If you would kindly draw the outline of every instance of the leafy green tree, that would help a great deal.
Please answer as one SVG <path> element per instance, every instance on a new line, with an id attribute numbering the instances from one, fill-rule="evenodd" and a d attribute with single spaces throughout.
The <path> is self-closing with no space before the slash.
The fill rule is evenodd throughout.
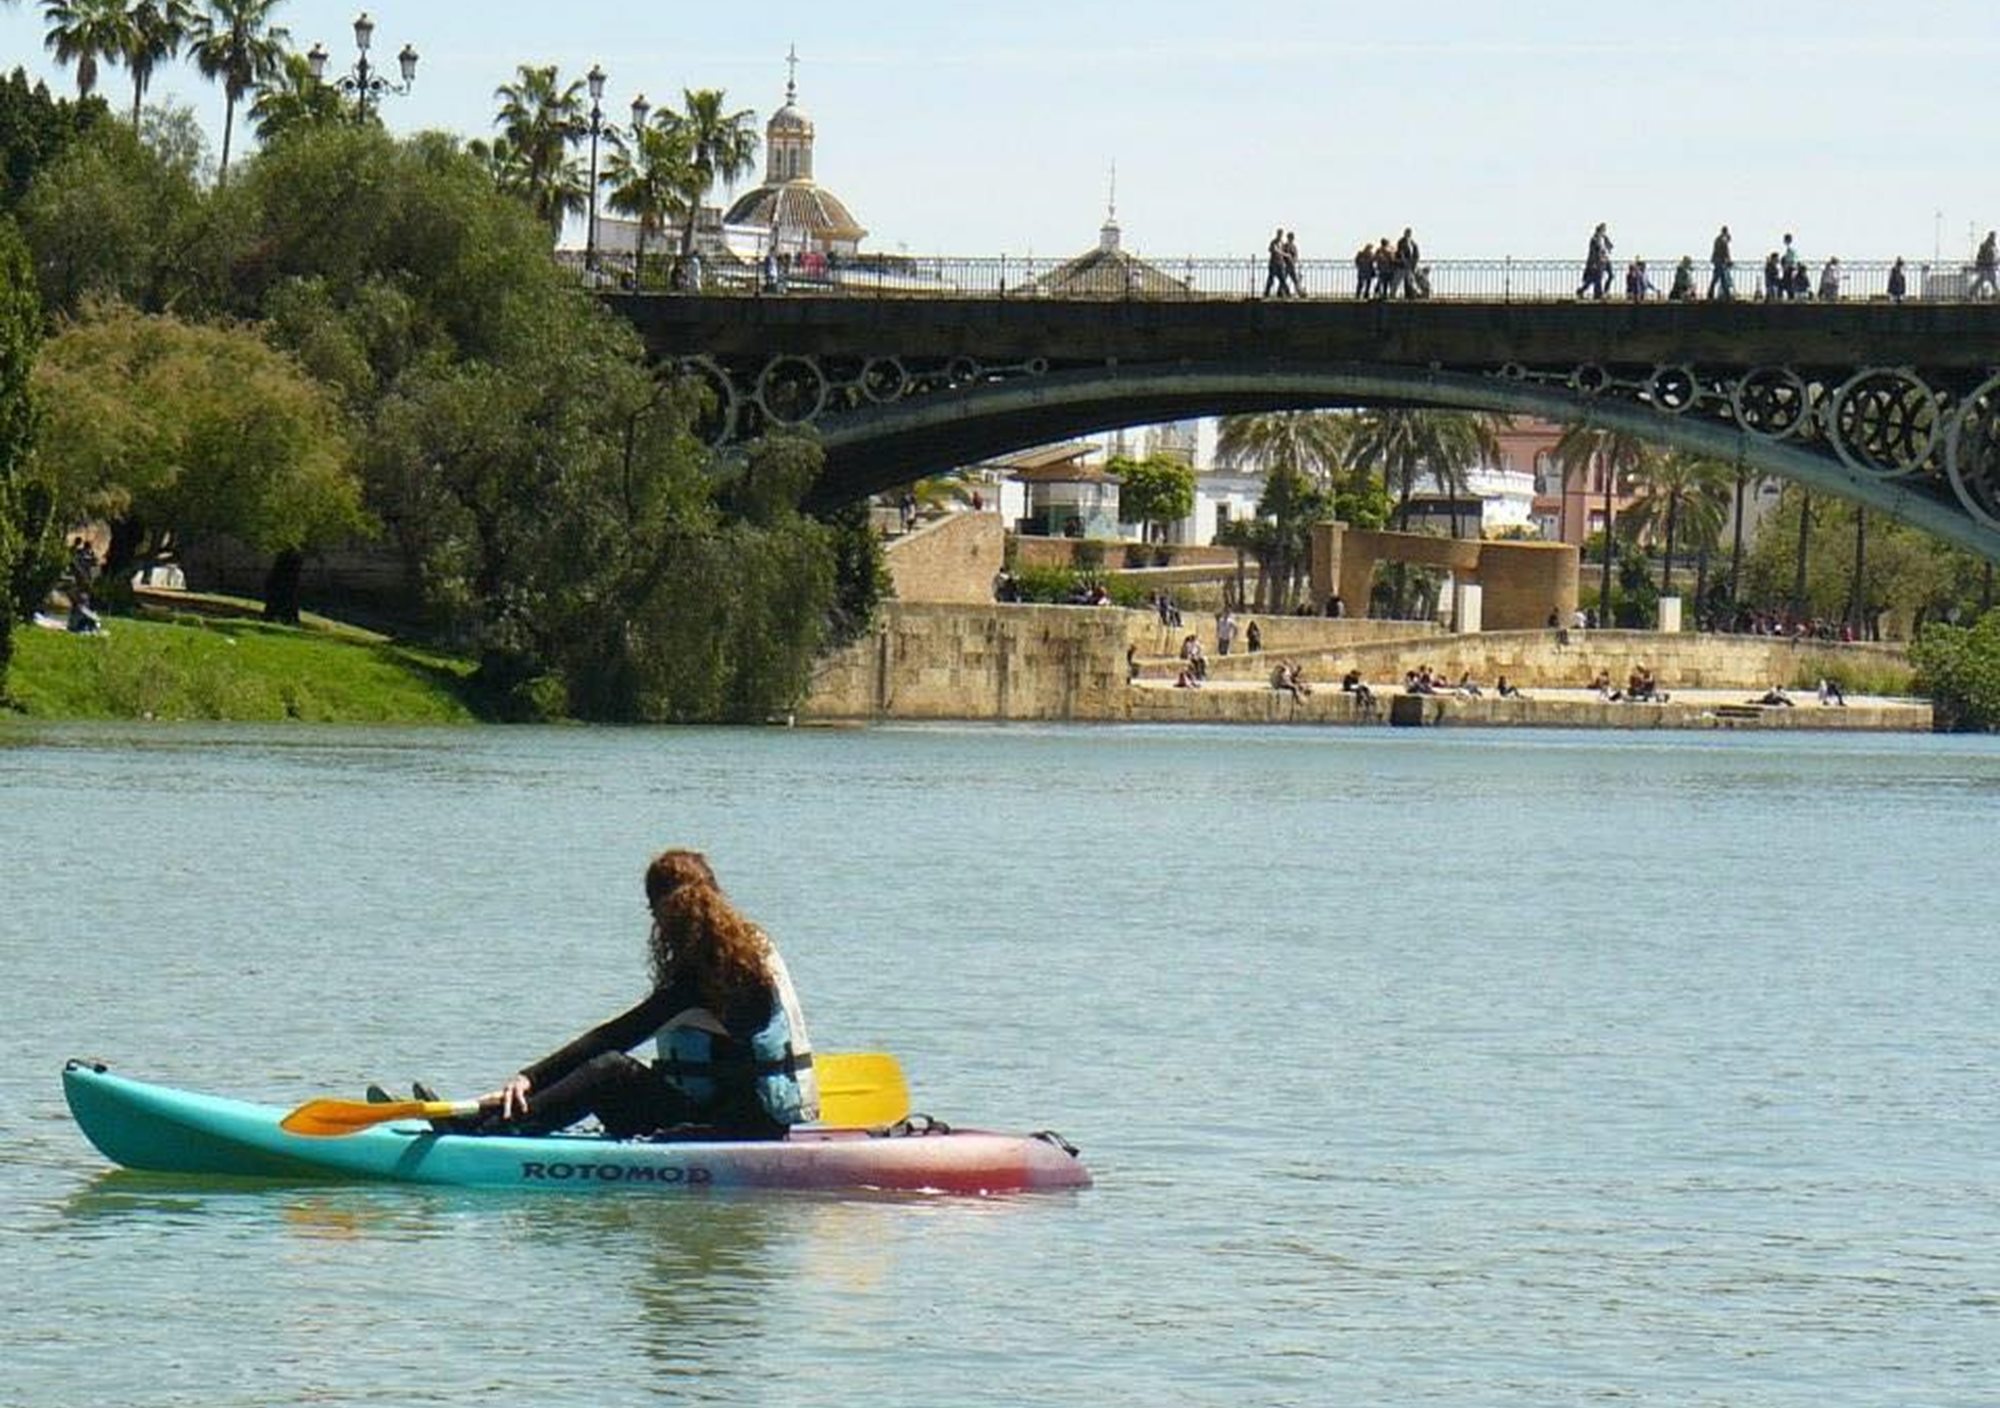
<path id="1" fill-rule="evenodd" d="M 1911 659 L 1917 670 L 1915 689 L 1932 699 L 1941 724 L 1949 730 L 1989 732 L 2000 727 L 2000 611 L 1987 610 L 1971 628 L 1936 623 L 1926 628 L 1910 649 Z"/>
<path id="2" fill-rule="evenodd" d="M 755 113 L 748 109 L 725 113 L 726 95 L 721 89 L 684 90 L 681 110 L 663 114 L 669 128 L 676 132 L 687 154 L 682 193 L 685 208 L 681 252 L 684 257 L 693 250 L 696 226 L 701 206 L 717 182 L 733 183 L 753 170 L 759 142 L 755 127 Z"/>
<path id="3" fill-rule="evenodd" d="M 15 211 L 36 175 L 53 164 L 81 133 L 108 115 L 108 109 L 100 100 L 54 100 L 43 83 L 30 84 L 24 70 L 17 68 L 0 85 L 0 214 Z"/>
<path id="4" fill-rule="evenodd" d="M 196 253 L 204 205 L 189 151 L 183 150 L 175 161 L 165 160 L 121 124 L 97 124 L 78 137 L 37 180 L 20 207 L 19 220 L 30 247 L 45 306 L 54 315 L 75 316 L 90 299 L 114 299 L 149 311 L 186 303 L 193 282 L 206 264 Z"/>
<path id="5" fill-rule="evenodd" d="M 556 65 L 518 67 L 516 80 L 496 88 L 495 97 L 501 105 L 495 121 L 503 130 L 504 145 L 495 146 L 502 187 L 523 197 L 548 229 L 551 245 L 559 236 L 566 216 L 586 210 L 588 200 L 587 181 L 571 151 L 590 134 L 583 80 L 562 84 Z"/>
<path id="6" fill-rule="evenodd" d="M 42 592 L 35 591 L 38 541 L 47 534 L 29 487 L 29 462 L 38 432 L 38 413 L 31 382 L 40 334 L 41 315 L 26 250 L 10 222 L 0 217 L 0 699 L 5 697 L 14 623 L 38 606 Z"/>
<path id="7" fill-rule="evenodd" d="M 1945 547 L 1923 530 L 1872 515 L 1868 520 L 1864 562 L 1857 563 L 1856 505 L 1819 496 L 1808 499 L 1803 489 L 1788 484 L 1746 553 L 1742 590 L 1747 606 L 1773 611 L 1789 609 L 1824 620 L 1854 619 L 1863 637 L 1874 636 L 1879 619 L 1892 615 L 1920 630 L 1926 622 L 1973 616 L 1984 607 L 1985 565 L 1967 553 Z M 1801 514 L 1809 509 L 1819 530 L 1806 535 L 1806 587 L 1801 600 L 1797 591 Z"/>
<path id="8" fill-rule="evenodd" d="M 1290 473 L 1329 489 L 1339 480 L 1351 437 L 1352 417 L 1323 411 L 1276 411 L 1222 417 L 1218 427 L 1217 458 L 1226 467 Z"/>
<path id="9" fill-rule="evenodd" d="M 188 32 L 190 51 L 198 70 L 209 80 L 221 82 L 225 97 L 225 122 L 221 150 L 219 181 L 227 180 L 236 110 L 245 97 L 281 76 L 291 37 L 288 30 L 271 22 L 272 14 L 285 0 L 209 0 L 206 8 L 192 17 Z"/>
<path id="10" fill-rule="evenodd" d="M 1190 466 L 1172 458 L 1153 456 L 1143 460 L 1115 456 L 1107 465 L 1108 471 L 1120 479 L 1121 515 L 1126 521 L 1139 523 L 1149 530 L 1156 526 L 1164 533 L 1166 524 L 1187 518 L 1194 511 L 1196 495 L 1195 474 Z"/>
<path id="11" fill-rule="evenodd" d="M 65 519 L 104 518 L 113 530 L 103 573 L 115 592 L 145 548 L 224 535 L 276 559 L 276 599 L 267 600 L 267 615 L 296 621 L 298 567 L 307 551 L 352 537 L 367 527 L 337 408 L 331 394 L 249 328 L 204 326 L 108 305 L 64 329 L 47 344 L 36 370 L 37 387 L 48 409 L 48 433 L 38 461 L 56 487 L 58 508 Z"/>
<path id="12" fill-rule="evenodd" d="M 58 62 L 75 67 L 79 98 L 89 99 L 97 88 L 103 62 L 122 62 L 132 42 L 132 18 L 123 0 L 50 0 L 43 6 L 47 25 L 45 46 Z"/>

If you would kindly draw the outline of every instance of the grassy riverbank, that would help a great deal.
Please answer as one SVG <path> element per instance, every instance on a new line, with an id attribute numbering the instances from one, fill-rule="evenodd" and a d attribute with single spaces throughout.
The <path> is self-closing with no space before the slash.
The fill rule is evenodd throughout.
<path id="1" fill-rule="evenodd" d="M 111 618 L 103 635 L 84 636 L 26 626 L 15 629 L 15 657 L 6 686 L 17 710 L 35 719 L 123 719 L 393 723 L 470 723 L 479 719 L 469 682 L 472 662 L 436 652 L 404 646 L 367 632 L 327 623 L 304 629 L 269 625 L 259 621 L 177 613 L 170 620 Z"/>

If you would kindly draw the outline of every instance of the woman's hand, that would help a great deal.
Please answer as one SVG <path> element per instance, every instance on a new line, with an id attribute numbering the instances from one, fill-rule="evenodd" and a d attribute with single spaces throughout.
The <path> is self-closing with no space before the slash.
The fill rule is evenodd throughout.
<path id="1" fill-rule="evenodd" d="M 526 1114 L 529 1105 L 530 1081 L 524 1074 L 516 1074 L 501 1087 L 480 1097 L 481 1107 L 497 1107 L 503 1119 L 510 1119 L 519 1114 Z"/>

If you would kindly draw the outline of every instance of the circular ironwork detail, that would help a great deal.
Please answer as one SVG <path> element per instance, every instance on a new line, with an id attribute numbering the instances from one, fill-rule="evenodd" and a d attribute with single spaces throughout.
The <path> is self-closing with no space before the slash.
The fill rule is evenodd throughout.
<path id="1" fill-rule="evenodd" d="M 676 367 L 680 376 L 698 381 L 708 395 L 691 428 L 698 438 L 711 448 L 719 448 L 736 438 L 741 402 L 734 383 L 724 368 L 706 353 L 682 359 Z"/>
<path id="2" fill-rule="evenodd" d="M 774 423 L 792 426 L 808 424 L 816 420 L 825 408 L 829 389 L 827 379 L 816 362 L 807 357 L 789 354 L 776 357 L 767 363 L 759 377 L 755 399 L 757 404 Z"/>
<path id="3" fill-rule="evenodd" d="M 1602 393 L 1612 385 L 1612 376 L 1601 364 L 1592 362 L 1579 365 L 1570 374 L 1568 380 L 1569 388 L 1581 394 L 1592 396 Z"/>
<path id="4" fill-rule="evenodd" d="M 865 364 L 860 377 L 860 387 L 870 401 L 879 404 L 891 403 L 903 397 L 909 389 L 910 378 L 900 359 L 895 357 L 872 358 Z"/>
<path id="5" fill-rule="evenodd" d="M 1036 356 L 1029 359 L 1023 364 L 1023 370 L 1030 376 L 1039 377 L 1047 374 L 1049 367 L 1049 360 L 1045 357 Z"/>
<path id="6" fill-rule="evenodd" d="M 979 379 L 982 374 L 981 364 L 974 358 L 966 356 L 959 356 L 951 359 L 946 368 L 946 380 L 953 385 L 963 385 Z"/>
<path id="7" fill-rule="evenodd" d="M 1693 369 L 1683 364 L 1670 364 L 1656 367 L 1646 381 L 1645 388 L 1649 401 L 1655 410 L 1674 415 L 1682 414 L 1696 404 L 1700 396 L 1700 383 Z"/>
<path id="8" fill-rule="evenodd" d="M 1823 418 L 1829 439 L 1840 461 L 1853 471 L 1881 478 L 1895 478 L 1921 470 L 1937 450 L 1945 419 L 1937 394 L 1910 370 L 1867 369 L 1855 375 L 1833 392 L 1825 404 Z"/>
<path id="9" fill-rule="evenodd" d="M 1804 380 L 1796 373 L 1785 367 L 1765 366 L 1749 371 L 1730 388 L 1730 407 L 1737 424 L 1745 430 L 1772 439 L 1786 439 L 1809 427 L 1812 417 L 1810 394 Z"/>
<path id="10" fill-rule="evenodd" d="M 1966 397 L 1952 417 L 1945 442 L 1944 467 L 1953 491 L 1970 515 L 1987 528 L 2000 530 L 2000 375 L 1995 375 Z"/>

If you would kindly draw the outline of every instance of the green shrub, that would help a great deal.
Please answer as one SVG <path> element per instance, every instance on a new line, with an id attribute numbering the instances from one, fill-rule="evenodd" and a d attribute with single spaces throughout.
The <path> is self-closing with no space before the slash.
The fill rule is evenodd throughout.
<path id="1" fill-rule="evenodd" d="M 1952 731 L 1991 731 L 2000 725 L 2000 611 L 1988 611 L 1971 628 L 1931 625 L 1911 648 L 1911 657 L 1916 669 L 1915 688 L 1932 699 L 1939 727 Z"/>
<path id="2" fill-rule="evenodd" d="M 1814 689 L 1821 678 L 1832 681 L 1846 694 L 1900 697 L 1918 693 L 1912 668 L 1900 662 L 1870 654 L 1826 651 L 1810 654 L 1802 658 L 1794 669 L 1791 684 L 1801 690 Z"/>

